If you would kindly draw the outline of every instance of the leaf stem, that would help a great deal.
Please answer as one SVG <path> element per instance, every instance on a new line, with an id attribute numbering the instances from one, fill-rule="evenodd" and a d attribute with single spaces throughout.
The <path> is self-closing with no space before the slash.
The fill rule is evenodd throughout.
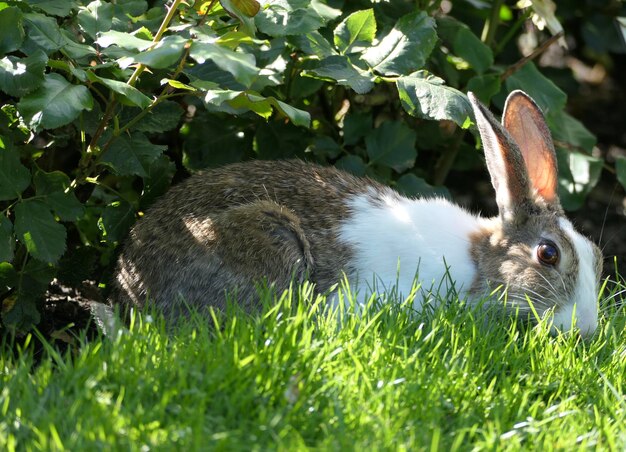
<path id="1" fill-rule="evenodd" d="M 494 0 L 492 5 L 490 17 L 485 24 L 485 28 L 483 30 L 483 34 L 481 38 L 485 44 L 486 44 L 490 47 L 493 47 L 493 43 L 499 23 L 500 19 L 500 10 L 504 0 Z"/>
<path id="2" fill-rule="evenodd" d="M 96 178 L 88 177 L 87 176 L 86 181 L 87 182 L 93 184 L 102 188 L 114 194 L 121 199 L 129 203 L 130 204 L 132 204 L 128 199 L 119 192 L 113 188 L 103 183 Z"/>
<path id="3" fill-rule="evenodd" d="M 500 39 L 494 50 L 494 55 L 498 55 L 515 35 L 519 29 L 530 16 L 531 12 L 530 9 L 521 15 L 517 21 L 510 27 L 502 39 Z"/>
<path id="4" fill-rule="evenodd" d="M 170 23 L 173 18 L 176 11 L 182 0 L 174 0 L 173 4 L 168 10 L 166 16 L 160 26 L 159 29 L 153 39 L 153 44 L 147 49 L 149 50 L 155 47 L 158 43 L 165 32 Z M 137 80 L 141 74 L 145 69 L 146 66 L 142 64 L 139 64 L 129 79 L 127 85 L 134 86 Z"/>
<path id="5" fill-rule="evenodd" d="M 84 152 L 79 163 L 77 176 L 72 182 L 70 186 L 74 188 L 78 185 L 84 182 L 86 178 L 90 176 L 96 165 L 95 160 L 93 157 L 96 154 L 97 144 L 112 118 L 118 103 L 112 92 L 102 119 L 87 148 L 86 152 Z M 174 0 L 153 39 L 153 43 L 149 48 L 153 48 L 161 39 L 166 30 L 183 0 Z M 142 72 L 145 70 L 145 65 L 139 64 L 135 69 L 127 82 L 128 85 L 134 86 Z M 110 139 L 107 145 L 111 143 Z"/>
<path id="6" fill-rule="evenodd" d="M 163 101 L 171 97 L 168 93 L 172 88 L 166 84 L 161 92 L 150 105 L 139 113 L 131 120 L 123 126 L 116 130 L 114 134 L 102 148 L 103 151 L 108 148 L 113 140 L 132 127 L 155 108 L 159 104 Z M 184 68 L 185 64 L 190 52 L 190 45 L 186 45 L 184 53 L 177 67 L 171 77 L 174 81 L 180 74 Z"/>

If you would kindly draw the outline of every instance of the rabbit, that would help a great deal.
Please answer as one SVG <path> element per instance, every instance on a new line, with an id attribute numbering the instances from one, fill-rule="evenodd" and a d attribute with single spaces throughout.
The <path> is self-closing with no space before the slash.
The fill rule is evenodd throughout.
<path id="1" fill-rule="evenodd" d="M 482 218 L 443 198 L 415 199 L 404 197 L 388 186 L 335 169 L 297 160 L 255 161 L 233 164 L 195 174 L 174 187 L 147 211 L 132 229 L 118 257 L 110 297 L 112 302 L 139 307 L 151 302 L 170 319 L 211 306 L 223 310 L 230 296 L 250 312 L 259 309 L 257 286 L 262 280 L 283 292 L 293 282 L 312 281 L 318 293 L 336 295 L 337 283 L 345 277 L 353 290 L 364 291 L 373 284 L 386 290 L 392 287 L 403 297 L 412 292 L 416 275 L 421 287 L 446 291 L 452 289 L 471 304 L 485 298 L 499 286 L 506 288 L 506 300 L 491 300 L 504 306 L 504 312 L 534 312 L 551 318 L 553 331 L 571 330 L 574 324 L 583 335 L 592 335 L 598 324 L 597 296 L 603 257 L 598 247 L 575 230 L 564 214 L 557 193 L 557 160 L 551 136 L 540 109 L 528 95 L 518 89 L 507 97 L 501 126 L 472 93 L 468 94 L 483 146 L 499 212 L 495 218 Z M 415 297 L 415 310 L 421 310 L 424 297 Z"/>

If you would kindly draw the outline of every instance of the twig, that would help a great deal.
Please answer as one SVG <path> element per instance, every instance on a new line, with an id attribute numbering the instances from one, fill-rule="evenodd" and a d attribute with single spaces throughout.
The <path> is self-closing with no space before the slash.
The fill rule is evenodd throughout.
<path id="1" fill-rule="evenodd" d="M 70 185 L 73 189 L 78 185 L 84 182 L 86 178 L 90 176 L 91 172 L 95 166 L 94 158 L 97 153 L 101 153 L 102 149 L 98 149 L 98 142 L 114 115 L 118 102 L 112 92 L 111 97 L 109 102 L 97 129 L 81 158 L 79 164 L 79 171 L 77 175 Z M 158 44 L 174 16 L 182 0 L 174 0 L 153 39 L 153 44 L 149 47 L 152 48 Z M 139 64 L 127 82 L 128 85 L 134 86 L 141 74 L 145 69 L 144 64 Z"/>
<path id="2" fill-rule="evenodd" d="M 153 48 L 158 44 L 170 23 L 176 11 L 182 0 L 175 0 L 169 10 L 161 24 L 159 29 L 153 39 L 153 44 L 147 49 L 149 50 Z M 141 74 L 145 69 L 145 65 L 139 64 L 131 76 L 127 83 L 129 86 L 134 86 L 137 80 Z"/>
<path id="3" fill-rule="evenodd" d="M 464 135 L 464 130 L 457 128 L 454 132 L 454 136 L 451 143 L 441 155 L 435 165 L 434 171 L 434 175 L 432 179 L 432 184 L 436 186 L 443 185 L 454 163 L 459 152 Z"/>
<path id="4" fill-rule="evenodd" d="M 514 64 L 509 67 L 500 77 L 501 81 L 503 81 L 519 70 L 530 61 L 534 60 L 536 58 L 544 52 L 551 45 L 563 36 L 563 32 L 559 32 L 548 39 L 544 42 L 538 47 L 530 54 L 522 58 Z"/>

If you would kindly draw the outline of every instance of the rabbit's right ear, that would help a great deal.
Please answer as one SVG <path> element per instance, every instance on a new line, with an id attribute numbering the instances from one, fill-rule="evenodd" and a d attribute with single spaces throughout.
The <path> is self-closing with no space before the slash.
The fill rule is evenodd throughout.
<path id="1" fill-rule="evenodd" d="M 529 180 L 536 193 L 540 197 L 549 205 L 560 206 L 557 190 L 557 161 L 551 134 L 540 109 L 534 101 L 526 94 L 519 89 L 510 93 L 505 104 L 502 120 L 502 124 L 518 146 L 524 160 Z"/>
<path id="2" fill-rule="evenodd" d="M 496 194 L 496 199 L 501 216 L 505 220 L 512 220 L 519 216 L 520 212 L 526 212 L 527 208 L 533 201 L 531 193 L 531 184 L 528 177 L 523 157 L 517 145 L 504 128 L 493 116 L 489 110 L 470 92 L 468 96 L 472 105 L 477 125 L 481 138 L 487 165 Z"/>

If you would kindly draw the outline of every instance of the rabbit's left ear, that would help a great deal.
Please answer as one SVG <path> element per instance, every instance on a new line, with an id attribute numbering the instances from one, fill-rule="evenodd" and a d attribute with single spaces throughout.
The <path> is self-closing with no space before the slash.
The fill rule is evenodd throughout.
<path id="1" fill-rule="evenodd" d="M 531 184 L 527 174 L 525 162 L 521 152 L 511 136 L 484 105 L 470 92 L 468 96 L 473 108 L 477 126 L 480 133 L 487 166 L 496 195 L 496 201 L 503 220 L 512 220 L 524 218 L 528 212 L 528 208 L 534 203 L 531 190 Z"/>
<path id="2" fill-rule="evenodd" d="M 506 102 L 502 119 L 502 124 L 518 146 L 523 157 L 529 180 L 536 193 L 549 205 L 559 205 L 557 189 L 557 161 L 551 134 L 540 109 L 530 97 L 520 90 L 516 90 L 509 94 Z"/>

